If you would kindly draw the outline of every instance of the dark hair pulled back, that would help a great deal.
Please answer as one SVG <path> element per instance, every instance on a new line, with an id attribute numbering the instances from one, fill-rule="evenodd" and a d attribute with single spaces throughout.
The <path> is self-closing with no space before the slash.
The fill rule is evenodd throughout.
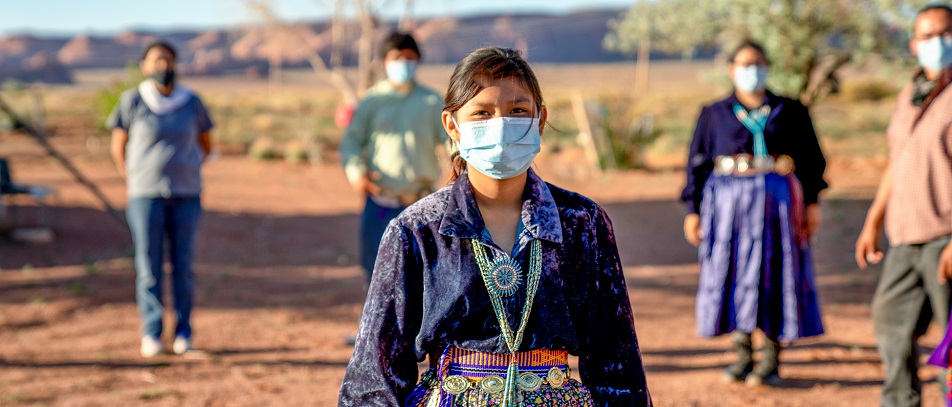
<path id="1" fill-rule="evenodd" d="M 489 86 L 493 81 L 509 78 L 516 80 L 530 93 L 536 105 L 536 112 L 540 110 L 544 103 L 540 85 L 533 71 L 527 62 L 517 50 L 495 47 L 484 47 L 476 50 L 465 57 L 457 64 L 451 77 L 448 89 L 445 96 L 443 111 L 448 112 L 455 115 L 458 110 L 482 90 Z M 459 177 L 466 168 L 466 163 L 457 151 L 452 154 L 451 158 L 453 169 L 452 181 Z"/>
<path id="2" fill-rule="evenodd" d="M 742 50 L 750 48 L 758 52 L 762 57 L 763 55 L 765 61 L 769 64 L 770 62 L 769 58 L 768 58 L 764 47 L 759 43 L 750 39 L 745 39 L 740 42 L 735 45 L 735 46 L 728 55 L 728 62 L 734 63 L 737 56 Z"/>

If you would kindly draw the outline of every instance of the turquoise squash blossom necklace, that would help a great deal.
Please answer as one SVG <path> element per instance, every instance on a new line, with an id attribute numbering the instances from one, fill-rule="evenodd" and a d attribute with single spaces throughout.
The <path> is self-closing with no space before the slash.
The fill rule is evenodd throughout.
<path id="1" fill-rule="evenodd" d="M 510 362 L 507 369 L 505 385 L 501 407 L 517 406 L 519 402 L 516 387 L 519 376 L 519 367 L 517 353 L 523 339 L 524 333 L 538 287 L 541 273 L 541 243 L 536 239 L 531 242 L 529 271 L 527 277 L 527 294 L 517 331 L 513 333 L 507 317 L 502 298 L 510 296 L 516 292 L 521 284 L 521 266 L 508 257 L 498 259 L 494 262 L 490 262 L 484 247 L 475 240 L 471 240 L 474 255 L 505 341 L 510 353 Z"/>

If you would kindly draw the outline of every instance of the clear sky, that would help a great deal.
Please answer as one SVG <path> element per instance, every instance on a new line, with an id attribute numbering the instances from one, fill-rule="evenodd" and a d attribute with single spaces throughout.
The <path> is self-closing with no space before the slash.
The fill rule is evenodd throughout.
<path id="1" fill-rule="evenodd" d="M 97 34 L 107 34 L 132 28 L 150 29 L 224 27 L 255 21 L 254 14 L 247 9 L 244 0 L 0 0 L 0 35 L 15 33 L 54 34 L 71 34 L 81 32 Z M 440 16 L 460 16 L 485 13 L 538 11 L 555 13 L 590 8 L 624 7 L 634 2 L 630 0 L 413 0 L 412 14 L 419 17 Z M 335 0 L 270 0 L 273 7 L 280 16 L 288 20 L 305 20 L 326 18 L 331 12 Z M 397 19 L 402 13 L 406 0 L 370 0 L 385 17 Z"/>

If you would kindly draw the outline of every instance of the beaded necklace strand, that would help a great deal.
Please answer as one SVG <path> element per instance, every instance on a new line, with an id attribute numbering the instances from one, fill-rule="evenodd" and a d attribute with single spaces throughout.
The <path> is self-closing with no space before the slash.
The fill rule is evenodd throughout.
<path id="1" fill-rule="evenodd" d="M 487 290 L 504 338 L 511 355 L 506 377 L 504 394 L 501 407 L 518 406 L 516 386 L 519 375 L 519 367 L 517 353 L 523 339 L 524 333 L 538 287 L 541 273 L 541 245 L 539 239 L 534 239 L 531 244 L 530 255 L 530 265 L 527 280 L 527 294 L 517 332 L 513 333 L 509 324 L 502 298 L 507 290 L 501 290 L 497 283 L 493 282 L 498 279 L 497 267 L 518 267 L 515 271 L 517 275 L 521 274 L 518 264 L 511 262 L 501 262 L 491 263 L 483 246 L 475 240 L 471 241 L 477 264 Z"/>
<path id="2" fill-rule="evenodd" d="M 737 118 L 754 136 L 753 144 L 754 156 L 759 157 L 767 156 L 767 152 L 764 133 L 771 109 L 769 105 L 765 105 L 760 108 L 748 112 L 740 103 L 733 103 L 733 110 Z"/>

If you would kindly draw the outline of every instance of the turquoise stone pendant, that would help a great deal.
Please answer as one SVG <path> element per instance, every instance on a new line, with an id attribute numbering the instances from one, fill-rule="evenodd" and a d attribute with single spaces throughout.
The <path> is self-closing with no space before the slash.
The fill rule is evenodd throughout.
<path id="1" fill-rule="evenodd" d="M 514 261 L 507 257 L 497 259 L 492 266 L 492 270 L 490 274 L 491 278 L 491 286 L 500 296 L 509 297 L 519 290 L 521 282 L 521 267 Z"/>

